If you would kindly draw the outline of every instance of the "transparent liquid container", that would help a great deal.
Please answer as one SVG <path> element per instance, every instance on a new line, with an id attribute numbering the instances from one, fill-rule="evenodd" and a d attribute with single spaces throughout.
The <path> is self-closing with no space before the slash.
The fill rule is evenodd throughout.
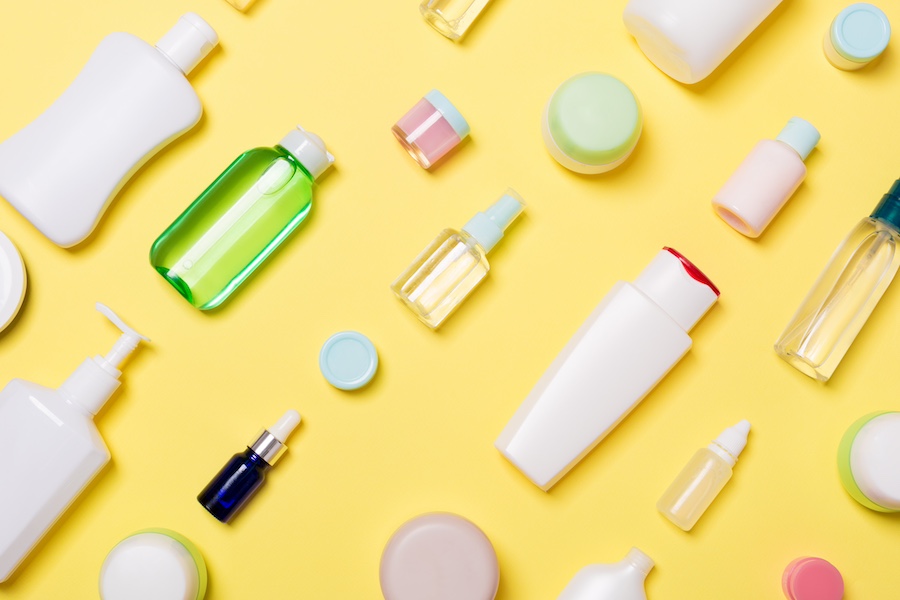
<path id="1" fill-rule="evenodd" d="M 503 236 L 504 229 L 526 208 L 524 202 L 516 192 L 511 189 L 485 212 L 480 212 L 459 231 L 452 229 L 445 229 L 421 252 L 413 262 L 392 284 L 391 289 L 418 317 L 421 321 L 435 330 L 484 279 L 490 268 L 486 255 Z"/>
<path id="2" fill-rule="evenodd" d="M 795 315 L 775 344 L 777 354 L 804 374 L 823 382 L 830 378 L 893 279 L 900 265 L 897 249 L 900 226 L 900 180 L 897 180 L 870 217 L 863 219 L 841 244 Z"/>
<path id="3" fill-rule="evenodd" d="M 489 4 L 490 0 L 424 0 L 420 5 L 420 11 L 425 21 L 446 37 L 452 40 L 457 40 L 461 38 L 484 9 Z"/>

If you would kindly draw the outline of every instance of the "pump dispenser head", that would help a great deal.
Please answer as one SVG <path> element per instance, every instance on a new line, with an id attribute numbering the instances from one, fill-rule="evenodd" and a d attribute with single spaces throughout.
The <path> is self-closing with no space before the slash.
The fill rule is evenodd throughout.
<path id="1" fill-rule="evenodd" d="M 288 410 L 273 426 L 261 432 L 253 443 L 248 447 L 270 465 L 274 465 L 287 449 L 285 443 L 287 439 L 301 421 L 301 416 L 297 410 Z"/>
<path id="2" fill-rule="evenodd" d="M 155 46 L 161 52 L 187 76 L 193 69 L 218 43 L 218 36 L 213 28 L 196 13 L 190 12 L 182 16 L 172 29 L 163 36 Z"/>
<path id="3" fill-rule="evenodd" d="M 299 161 L 315 180 L 335 162 L 335 157 L 329 153 L 323 140 L 317 135 L 304 129 L 299 125 L 291 131 L 278 143 Z"/>
<path id="4" fill-rule="evenodd" d="M 526 205 L 519 194 L 510 187 L 502 197 L 498 200 L 486 211 L 478 213 L 463 226 L 462 230 L 472 236 L 481 245 L 485 252 L 489 252 L 502 238 L 505 230 L 524 210 Z"/>
<path id="5" fill-rule="evenodd" d="M 739 456 L 746 446 L 751 425 L 746 419 L 722 432 L 714 442 L 710 444 L 709 449 L 715 452 L 725 460 L 732 466 L 734 466 Z"/>
<path id="6" fill-rule="evenodd" d="M 59 388 L 59 392 L 69 400 L 79 405 L 93 414 L 97 413 L 120 385 L 121 372 L 119 368 L 130 354 L 136 349 L 140 341 L 151 341 L 130 327 L 106 305 L 98 302 L 95 308 L 119 328 L 122 334 L 107 355 L 86 359 Z"/>

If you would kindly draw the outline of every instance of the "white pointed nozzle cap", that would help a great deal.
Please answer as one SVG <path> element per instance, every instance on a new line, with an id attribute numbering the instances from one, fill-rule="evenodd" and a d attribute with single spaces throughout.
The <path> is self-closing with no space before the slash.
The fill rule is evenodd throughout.
<path id="1" fill-rule="evenodd" d="M 301 416 L 297 410 L 289 410 L 271 427 L 267 429 L 277 440 L 283 444 L 301 421 Z"/>
<path id="2" fill-rule="evenodd" d="M 655 565 L 655 562 L 647 555 L 639 549 L 633 546 L 626 556 L 623 562 L 631 565 L 638 569 L 645 577 Z"/>
<path id="3" fill-rule="evenodd" d="M 156 48 L 171 60 L 187 76 L 193 69 L 218 43 L 218 36 L 214 29 L 196 13 L 190 12 L 182 16 L 172 29 L 167 32 L 156 44 Z"/>
<path id="4" fill-rule="evenodd" d="M 335 162 L 335 157 L 329 153 L 323 140 L 315 134 L 307 131 L 298 125 L 295 129 L 290 132 L 278 143 L 291 154 L 305 167 L 312 177 L 316 179 Z"/>
<path id="5" fill-rule="evenodd" d="M 751 426 L 748 420 L 742 420 L 741 422 L 727 429 L 718 436 L 712 446 L 717 446 L 725 451 L 729 456 L 722 456 L 733 465 L 746 446 Z"/>

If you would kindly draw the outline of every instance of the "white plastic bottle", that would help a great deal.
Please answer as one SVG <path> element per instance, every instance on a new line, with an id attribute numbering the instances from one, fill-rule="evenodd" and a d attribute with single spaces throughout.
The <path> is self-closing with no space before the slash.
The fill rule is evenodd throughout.
<path id="1" fill-rule="evenodd" d="M 219 41 L 215 32 L 198 14 L 186 13 L 155 47 L 128 33 L 112 33 L 101 42 L 81 72 L 64 93 L 39 117 L 0 145 L 0 194 L 49 239 L 61 247 L 74 246 L 88 237 L 119 190 L 147 160 L 198 122 L 202 113 L 201 101 L 185 77 Z"/>
<path id="2" fill-rule="evenodd" d="M 646 57 L 665 73 L 677 81 L 689 84 L 697 83 L 713 72 L 762 22 L 783 0 L 747 0 L 733 1 L 711 0 L 629 0 L 623 15 L 626 28 L 634 37 Z"/>
<path id="3" fill-rule="evenodd" d="M 637 548 L 632 548 L 624 559 L 618 563 L 589 565 L 578 572 L 556 600 L 647 600 L 644 586 L 645 579 L 654 565 L 653 560 Z"/>
<path id="4" fill-rule="evenodd" d="M 624 419 L 643 398 L 684 355 L 692 345 L 688 332 L 717 300 L 719 292 L 709 279 L 687 259 L 673 249 L 664 248 L 633 283 L 619 281 L 597 307 L 540 379 L 494 444 L 522 473 L 543 490 L 548 490 Z"/>
<path id="5" fill-rule="evenodd" d="M 5 581 L 81 492 L 110 459 L 110 454 L 92 419 L 120 385 L 121 364 L 145 337 L 129 327 L 107 307 L 99 303 L 96 308 L 122 331 L 122 335 L 107 355 L 86 359 L 57 390 L 19 379 L 12 380 L 0 393 L 0 456 L 4 457 L 4 484 L 0 486 L 0 582 Z"/>

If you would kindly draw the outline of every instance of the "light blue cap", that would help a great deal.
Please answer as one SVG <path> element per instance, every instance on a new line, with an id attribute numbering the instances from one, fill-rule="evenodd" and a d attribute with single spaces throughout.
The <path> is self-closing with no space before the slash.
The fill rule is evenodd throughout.
<path id="1" fill-rule="evenodd" d="M 455 106 L 438 90 L 432 90 L 425 95 L 425 99 L 437 109 L 448 122 L 460 138 L 463 139 L 470 134 L 470 126 L 466 120 Z"/>
<path id="2" fill-rule="evenodd" d="M 776 139 L 786 144 L 795 150 L 800 156 L 802 160 L 805 160 L 815 147 L 821 138 L 820 134 L 816 128 L 809 122 L 799 117 L 792 117 L 779 134 Z"/>
<path id="3" fill-rule="evenodd" d="M 489 252 L 502 238 L 505 230 L 525 209 L 525 204 L 520 195 L 511 188 L 485 212 L 479 212 L 463 226 L 462 230 L 472 236 L 481 245 L 485 252 Z"/>
<path id="4" fill-rule="evenodd" d="M 336 388 L 343 390 L 354 390 L 362 387 L 369 383 L 376 373 L 378 365 L 378 357 L 376 349 L 370 340 L 363 334 L 353 331 L 345 331 L 333 335 L 325 343 L 320 351 L 319 362 L 320 370 L 327 381 Z"/>
<path id="5" fill-rule="evenodd" d="M 857 3 L 847 7 L 837 16 L 832 24 L 830 33 L 832 45 L 837 53 L 850 61 L 863 63 L 871 61 L 882 53 L 888 45 L 891 34 L 891 29 L 889 21 L 885 13 L 875 6 L 867 3 Z"/>

